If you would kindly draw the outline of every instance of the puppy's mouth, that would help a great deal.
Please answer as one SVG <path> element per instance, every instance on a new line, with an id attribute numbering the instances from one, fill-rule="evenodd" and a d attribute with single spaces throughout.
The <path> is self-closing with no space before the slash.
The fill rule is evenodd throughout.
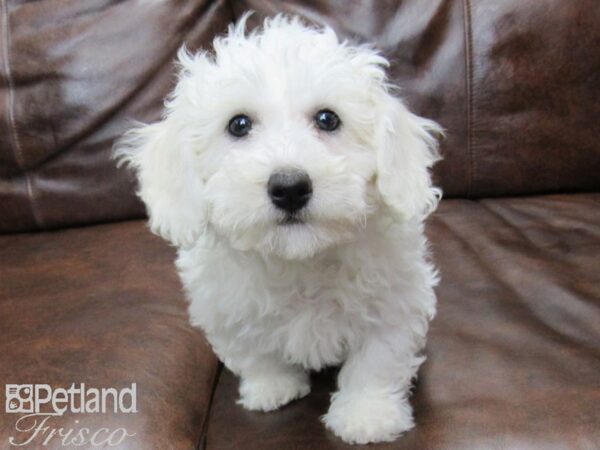
<path id="1" fill-rule="evenodd" d="M 284 217 L 279 220 L 278 221 L 278 225 L 285 226 L 301 224 L 305 223 L 304 222 L 304 220 L 296 214 L 286 214 Z"/>

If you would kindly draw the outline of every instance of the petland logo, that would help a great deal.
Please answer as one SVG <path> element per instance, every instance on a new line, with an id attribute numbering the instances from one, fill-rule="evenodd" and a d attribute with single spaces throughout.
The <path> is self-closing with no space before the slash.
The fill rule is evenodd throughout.
<path id="1" fill-rule="evenodd" d="M 72 427 L 52 427 L 52 417 L 62 417 L 65 413 L 78 414 L 137 413 L 137 386 L 135 382 L 129 387 L 118 390 L 114 388 L 90 388 L 83 383 L 77 386 L 73 384 L 68 388 L 54 388 L 46 384 L 6 384 L 5 389 L 5 413 L 23 414 L 15 421 L 15 430 L 21 435 L 9 437 L 9 442 L 12 446 L 21 447 L 38 444 L 45 447 L 52 442 L 60 441 L 64 447 L 110 447 L 120 445 L 126 439 L 135 435 L 124 428 L 110 429 L 103 427 L 96 430 L 86 427 L 79 427 L 79 420 L 75 419 Z"/>

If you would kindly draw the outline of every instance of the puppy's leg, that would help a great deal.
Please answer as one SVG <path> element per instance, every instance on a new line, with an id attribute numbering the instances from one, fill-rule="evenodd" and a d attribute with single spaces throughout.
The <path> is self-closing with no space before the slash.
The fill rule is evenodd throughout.
<path id="1" fill-rule="evenodd" d="M 329 411 L 323 418 L 324 424 L 338 436 L 350 443 L 361 443 L 391 441 L 414 426 L 411 407 L 407 398 L 413 377 L 424 358 L 416 355 L 417 346 L 412 336 L 405 331 L 391 330 L 379 330 L 378 334 L 369 337 L 362 346 L 352 351 L 340 372 L 338 381 L 339 391 L 333 395 Z"/>
<path id="2" fill-rule="evenodd" d="M 277 409 L 295 399 L 303 397 L 310 392 L 309 376 L 301 367 L 288 364 L 273 356 L 253 356 L 245 360 L 243 367 L 238 371 L 241 375 L 239 403 L 246 409 L 253 410 L 269 411 Z"/>

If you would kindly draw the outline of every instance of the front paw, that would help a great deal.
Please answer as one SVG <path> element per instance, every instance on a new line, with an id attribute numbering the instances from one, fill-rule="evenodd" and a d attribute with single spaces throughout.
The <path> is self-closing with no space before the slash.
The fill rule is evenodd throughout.
<path id="1" fill-rule="evenodd" d="M 322 419 L 328 429 L 346 442 L 354 444 L 362 444 L 393 441 L 402 433 L 410 429 L 415 425 L 412 415 L 412 410 L 407 400 L 396 394 L 387 395 L 368 393 L 356 393 L 348 394 L 341 391 L 333 395 L 331 405 L 328 412 Z"/>
<path id="2" fill-rule="evenodd" d="M 292 373 L 281 373 L 265 374 L 258 376 L 243 378 L 240 385 L 240 398 L 237 402 L 248 410 L 269 411 L 277 409 L 293 400 L 306 396 L 310 391 L 309 379 L 306 373 L 300 371 Z"/>

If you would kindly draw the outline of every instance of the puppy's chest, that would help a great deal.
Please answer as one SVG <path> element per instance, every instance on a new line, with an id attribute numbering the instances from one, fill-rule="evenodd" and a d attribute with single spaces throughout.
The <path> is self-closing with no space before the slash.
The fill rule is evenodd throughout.
<path id="1" fill-rule="evenodd" d="M 340 322 L 352 320 L 358 311 L 368 307 L 370 292 L 361 287 L 361 283 L 356 273 L 342 273 L 333 269 L 320 271 L 316 269 L 298 275 L 285 284 L 270 284 L 268 279 L 265 283 L 265 288 L 278 304 L 277 314 L 294 318 L 306 317 L 311 319 L 311 323 L 318 324 L 329 323 L 333 320 Z"/>
<path id="2" fill-rule="evenodd" d="M 243 260 L 231 271 L 218 270 L 220 266 L 210 253 L 201 258 L 181 258 L 179 264 L 183 281 L 191 299 L 190 312 L 193 324 L 200 325 L 212 337 L 226 342 L 234 348 L 245 349 L 250 346 L 268 353 L 275 352 L 291 362 L 317 369 L 327 365 L 340 363 L 345 357 L 348 349 L 354 347 L 382 314 L 381 294 L 390 289 L 381 272 L 371 264 L 357 264 L 347 265 L 335 260 L 324 265 L 322 261 L 284 266 L 266 266 L 259 261 Z"/>
<path id="3" fill-rule="evenodd" d="M 308 368 L 318 369 L 326 365 L 338 364 L 345 358 L 348 348 L 352 348 L 364 333 L 368 323 L 367 317 L 373 313 L 373 303 L 366 293 L 347 279 L 341 280 L 333 274 L 328 277 L 319 276 L 325 274 L 315 274 L 315 277 L 307 276 L 286 287 L 275 288 L 272 293 L 279 303 L 279 307 L 259 318 L 265 339 L 270 341 L 285 358 L 291 362 L 301 364 Z"/>

